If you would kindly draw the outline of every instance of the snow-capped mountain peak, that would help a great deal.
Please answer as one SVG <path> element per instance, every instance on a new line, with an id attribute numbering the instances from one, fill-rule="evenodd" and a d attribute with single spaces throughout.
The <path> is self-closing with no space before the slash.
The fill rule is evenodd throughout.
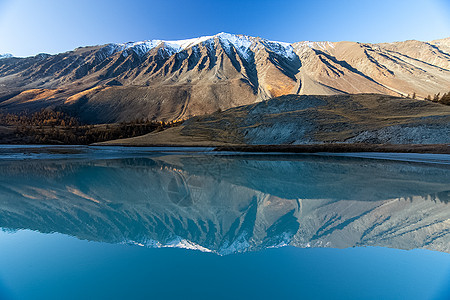
<path id="1" fill-rule="evenodd" d="M 196 38 L 171 41 L 164 41 L 165 44 L 169 45 L 173 48 L 174 48 L 178 47 L 180 51 L 191 47 L 206 41 L 214 38 L 214 36 L 204 36 Z"/>
<path id="2" fill-rule="evenodd" d="M 132 51 L 141 57 L 157 46 L 163 44 L 166 49 L 170 50 L 171 54 L 180 52 L 194 46 L 217 38 L 228 54 L 231 50 L 231 46 L 235 49 L 239 56 L 247 60 L 251 55 L 252 47 L 259 43 L 261 43 L 267 50 L 292 59 L 295 55 L 292 45 L 289 43 L 273 41 L 242 35 L 221 32 L 213 36 L 203 36 L 196 38 L 177 40 L 159 40 L 159 39 L 136 42 L 131 42 L 120 44 L 109 44 L 105 46 L 105 54 L 108 56 L 121 51 L 124 56 L 128 56 L 131 50 Z"/>
<path id="3" fill-rule="evenodd" d="M 149 52 L 152 49 L 156 47 L 162 43 L 162 41 L 160 40 L 147 40 L 149 41 L 134 42 L 122 44 L 120 46 L 122 47 L 123 55 L 126 56 L 128 55 L 128 51 L 123 51 L 125 50 L 133 50 L 137 55 L 142 56 Z"/>
<path id="4" fill-rule="evenodd" d="M 252 44 L 252 42 L 248 36 L 231 34 L 222 32 L 215 36 L 217 36 L 218 37 L 226 51 L 229 52 L 232 45 L 235 48 L 238 53 L 240 57 L 247 59 L 249 58 L 249 51 Z"/>
<path id="5" fill-rule="evenodd" d="M 106 52 L 105 53 L 107 56 L 112 55 L 118 52 L 122 52 L 125 57 L 129 55 L 129 51 L 134 51 L 137 55 L 142 56 L 162 44 L 169 49 L 174 53 L 180 52 L 186 49 L 206 41 L 214 38 L 214 36 L 203 36 L 201 37 L 188 39 L 178 40 L 159 40 L 159 39 L 125 43 L 119 44 L 109 44 L 104 47 Z"/>
<path id="6" fill-rule="evenodd" d="M 286 57 L 292 60 L 296 57 L 296 55 L 293 48 L 291 44 L 283 42 L 272 41 L 263 39 L 262 42 L 265 48 L 270 51 L 277 53 L 278 55 Z"/>

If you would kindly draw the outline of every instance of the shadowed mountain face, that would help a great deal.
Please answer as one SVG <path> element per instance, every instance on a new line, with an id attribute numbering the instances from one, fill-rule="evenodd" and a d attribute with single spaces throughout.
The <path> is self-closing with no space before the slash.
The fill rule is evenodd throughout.
<path id="1" fill-rule="evenodd" d="M 15 112 L 25 110 L 33 111 L 49 106 L 65 106 L 81 116 L 86 122 L 113 122 L 141 118 L 170 120 L 189 117 L 262 101 L 270 98 L 288 94 L 311 94 L 324 95 L 350 93 L 377 93 L 398 96 L 416 93 L 419 98 L 429 94 L 447 92 L 450 79 L 450 39 L 428 42 L 410 41 L 386 44 L 365 44 L 350 42 L 322 43 L 304 42 L 290 44 L 270 41 L 260 38 L 222 33 L 214 36 L 182 41 L 151 41 L 78 48 L 72 51 L 55 55 L 40 54 L 34 57 L 20 58 L 6 56 L 0 59 L 0 109 Z"/>
<path id="2" fill-rule="evenodd" d="M 148 158 L 136 158 L 105 160 L 55 160 L 1 161 L 0 166 L 0 227 L 6 230 L 30 229 L 46 233 L 57 232 L 95 241 L 144 245 L 150 247 L 182 247 L 214 252 L 223 255 L 289 245 L 300 247 L 328 247 L 379 246 L 403 249 L 424 248 L 450 253 L 450 215 L 448 181 L 450 170 L 447 166 L 377 161 L 373 160 L 306 156 L 270 156 L 252 157 L 193 155 L 171 155 Z"/>

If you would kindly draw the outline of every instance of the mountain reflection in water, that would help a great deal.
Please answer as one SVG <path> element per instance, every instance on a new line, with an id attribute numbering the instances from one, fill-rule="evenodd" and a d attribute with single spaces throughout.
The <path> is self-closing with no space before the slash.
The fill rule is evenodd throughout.
<path id="1" fill-rule="evenodd" d="M 302 156 L 233 156 L 189 155 L 161 155 L 148 158 L 132 158 L 101 160 L 50 160 L 4 161 L 0 163 L 0 227 L 4 230 L 32 229 L 44 233 L 57 232 L 92 241 L 133 244 L 151 247 L 181 247 L 213 252 L 222 255 L 290 245 L 297 247 L 331 247 L 378 246 L 402 249 L 424 248 L 450 253 L 450 185 L 450 170 L 449 166 L 350 158 Z"/>

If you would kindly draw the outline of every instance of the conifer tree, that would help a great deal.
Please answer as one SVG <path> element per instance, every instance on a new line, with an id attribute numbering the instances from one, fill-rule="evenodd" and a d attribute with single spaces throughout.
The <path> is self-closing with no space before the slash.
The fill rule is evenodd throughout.
<path id="1" fill-rule="evenodd" d="M 450 92 L 443 94 L 440 100 L 439 101 L 441 104 L 450 105 Z"/>
<path id="2" fill-rule="evenodd" d="M 439 102 L 439 99 L 440 93 L 438 93 L 434 95 L 433 101 L 435 102 Z"/>

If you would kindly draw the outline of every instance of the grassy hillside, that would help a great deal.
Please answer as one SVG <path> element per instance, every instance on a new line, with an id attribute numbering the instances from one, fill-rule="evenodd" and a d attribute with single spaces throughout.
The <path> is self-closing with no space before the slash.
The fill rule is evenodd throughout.
<path id="1" fill-rule="evenodd" d="M 105 144 L 144 145 L 213 145 L 236 144 L 262 145 L 279 144 L 355 143 L 390 144 L 435 144 L 450 143 L 450 107 L 440 104 L 422 100 L 408 99 L 376 94 L 359 94 L 355 95 L 311 96 L 288 95 L 255 104 L 237 107 L 208 115 L 194 117 L 186 121 L 179 127 L 156 133 L 152 133 L 135 138 L 111 141 Z"/>

